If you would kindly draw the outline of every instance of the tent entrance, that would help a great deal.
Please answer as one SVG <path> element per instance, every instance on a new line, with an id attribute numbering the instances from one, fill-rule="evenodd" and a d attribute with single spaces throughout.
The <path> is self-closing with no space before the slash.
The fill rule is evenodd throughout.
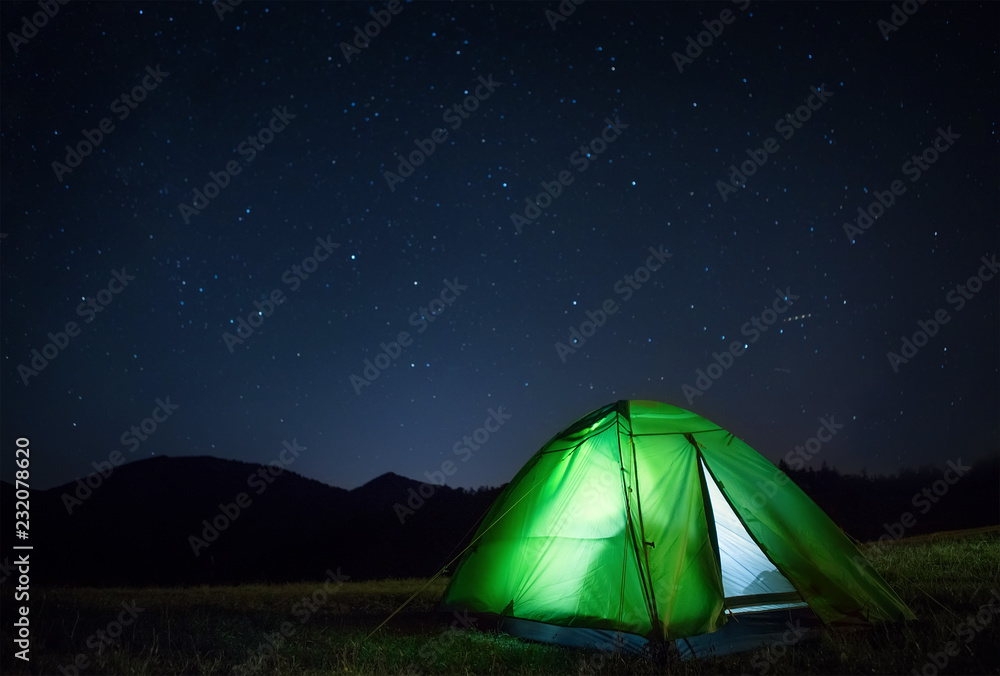
<path id="1" fill-rule="evenodd" d="M 793 586 L 755 542 L 731 507 L 702 461 L 700 463 L 708 490 L 717 536 L 726 610 L 726 614 L 776 610 L 807 606 Z"/>

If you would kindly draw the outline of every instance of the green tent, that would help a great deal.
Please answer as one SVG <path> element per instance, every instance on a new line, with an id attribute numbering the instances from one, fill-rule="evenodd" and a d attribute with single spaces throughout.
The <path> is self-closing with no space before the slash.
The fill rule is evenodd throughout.
<path id="1" fill-rule="evenodd" d="M 788 613 L 804 611 L 821 623 L 912 619 L 914 615 L 824 512 L 771 463 L 725 429 L 693 413 L 671 405 L 648 401 L 619 401 L 584 416 L 550 440 L 527 463 L 497 499 L 458 564 L 443 598 L 443 606 L 501 618 L 508 632 L 568 644 L 591 644 L 601 635 L 634 635 L 650 641 L 679 640 L 677 645 L 689 654 L 721 654 L 760 645 L 760 640 L 786 631 Z"/>

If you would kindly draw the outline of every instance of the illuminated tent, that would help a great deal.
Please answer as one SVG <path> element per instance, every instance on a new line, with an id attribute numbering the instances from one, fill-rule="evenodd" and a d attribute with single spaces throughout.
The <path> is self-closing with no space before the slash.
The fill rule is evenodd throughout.
<path id="1" fill-rule="evenodd" d="M 912 619 L 914 615 L 824 512 L 771 463 L 725 429 L 687 410 L 652 401 L 619 401 L 584 416 L 550 440 L 527 463 L 497 499 L 458 564 L 442 601 L 447 609 L 465 609 L 498 620 L 504 630 L 515 635 L 573 645 L 598 645 L 611 640 L 629 650 L 649 641 L 675 640 L 683 656 L 726 653 L 752 648 L 789 633 L 789 617 L 807 615 L 816 623 Z"/>

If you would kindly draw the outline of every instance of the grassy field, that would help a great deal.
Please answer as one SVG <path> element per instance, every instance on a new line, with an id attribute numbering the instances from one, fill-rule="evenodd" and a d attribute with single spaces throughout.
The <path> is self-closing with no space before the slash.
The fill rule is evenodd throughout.
<path id="1" fill-rule="evenodd" d="M 10 603 L 2 621 L 2 674 L 274 674 L 429 673 L 556 674 L 565 673 L 650 674 L 783 673 L 794 674 L 1000 674 L 1000 527 L 907 539 L 867 551 L 875 566 L 918 616 L 916 621 L 844 634 L 823 628 L 798 644 L 722 658 L 677 662 L 668 657 L 621 656 L 524 642 L 505 635 L 449 626 L 449 618 L 435 612 L 446 581 L 435 580 L 371 639 L 366 635 L 424 584 L 426 580 L 324 583 L 227 587 L 107 589 L 33 589 L 31 663 L 14 658 Z"/>

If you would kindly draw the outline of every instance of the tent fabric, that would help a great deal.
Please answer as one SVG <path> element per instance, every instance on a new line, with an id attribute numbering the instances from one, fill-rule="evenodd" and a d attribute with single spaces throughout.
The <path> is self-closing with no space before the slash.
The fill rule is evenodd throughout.
<path id="1" fill-rule="evenodd" d="M 647 401 L 620 401 L 588 414 L 555 436 L 528 461 L 494 503 L 456 569 L 442 601 L 444 606 L 561 626 L 627 632 L 658 641 L 695 636 L 719 630 L 730 613 L 808 605 L 823 623 L 858 617 L 871 621 L 915 617 L 826 515 L 791 480 L 774 481 L 781 473 L 768 461 L 724 429 L 695 414 L 671 405 Z"/>

